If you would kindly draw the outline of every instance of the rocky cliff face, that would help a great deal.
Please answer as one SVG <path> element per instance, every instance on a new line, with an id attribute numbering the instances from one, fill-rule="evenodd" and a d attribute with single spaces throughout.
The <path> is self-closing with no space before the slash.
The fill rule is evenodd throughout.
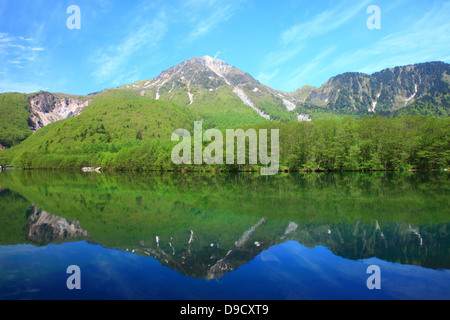
<path id="1" fill-rule="evenodd" d="M 55 95 L 45 92 L 41 92 L 29 98 L 31 110 L 30 118 L 32 123 L 31 128 L 34 132 L 45 126 L 53 122 L 76 116 L 80 114 L 85 107 L 89 105 L 89 100 L 69 96 L 65 97 L 55 97 Z"/>

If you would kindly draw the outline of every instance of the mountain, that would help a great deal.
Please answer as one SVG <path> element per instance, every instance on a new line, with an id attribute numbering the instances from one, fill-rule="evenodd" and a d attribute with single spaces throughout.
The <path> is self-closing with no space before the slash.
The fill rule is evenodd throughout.
<path id="1" fill-rule="evenodd" d="M 250 75 L 220 60 L 205 56 L 190 59 L 163 72 L 156 78 L 137 82 L 120 88 L 124 90 L 132 90 L 147 98 L 170 101 L 193 109 L 206 119 L 207 124 L 229 124 L 219 115 L 238 110 L 231 107 L 250 107 L 261 117 L 276 121 L 301 121 L 310 120 L 309 115 L 321 112 L 336 114 L 354 114 L 361 115 L 378 113 L 388 116 L 399 116 L 411 114 L 427 115 L 444 117 L 448 116 L 450 108 L 450 65 L 442 62 L 430 62 L 387 69 L 370 75 L 362 73 L 345 73 L 332 78 L 319 88 L 307 86 L 290 93 L 277 90 L 260 83 Z"/>
<path id="2" fill-rule="evenodd" d="M 0 145 L 8 148 L 16 145 L 44 126 L 57 121 L 77 116 L 89 105 L 95 102 L 113 101 L 123 101 L 133 99 L 150 99 L 167 101 L 185 107 L 199 119 L 204 119 L 204 126 L 226 128 L 261 123 L 271 120 L 280 121 L 297 121 L 297 115 L 291 111 L 295 108 L 294 100 L 288 94 L 263 85 L 248 74 L 237 69 L 220 60 L 209 57 L 193 58 L 163 72 L 156 79 L 142 81 L 117 88 L 106 90 L 85 96 L 40 92 L 31 94 L 7 93 L 0 95 L 0 126 L 3 130 L 0 136 Z"/>
<path id="3" fill-rule="evenodd" d="M 203 128 L 268 128 L 276 126 L 283 132 L 281 165 L 293 170 L 344 169 L 445 168 L 448 163 L 445 144 L 446 121 L 414 120 L 413 126 L 406 120 L 400 123 L 383 121 L 373 122 L 362 121 L 353 124 L 354 132 L 346 132 L 348 126 L 331 122 L 318 121 L 309 126 L 297 125 L 313 118 L 359 117 L 377 112 L 394 118 L 414 114 L 448 118 L 450 104 L 450 65 L 440 62 L 427 63 L 389 69 L 370 75 L 359 73 L 346 73 L 332 78 L 320 88 L 308 86 L 291 93 L 279 91 L 262 84 L 250 75 L 220 60 L 207 57 L 190 59 L 161 73 L 158 77 L 84 96 L 40 92 L 32 94 L 8 93 L 0 94 L 0 150 L 0 163 L 15 165 L 22 168 L 74 168 L 99 166 L 113 170 L 176 170 L 171 160 L 171 136 L 173 131 L 180 128 L 191 130 L 194 121 L 203 120 Z M 386 154 L 379 150 L 393 150 L 392 144 L 403 145 L 405 157 L 395 153 Z M 396 130 L 400 125 L 403 134 L 409 134 L 409 140 L 403 140 Z M 370 127 L 379 125 L 389 129 L 378 133 Z M 438 140 L 429 140 L 437 135 Z"/>
<path id="4" fill-rule="evenodd" d="M 224 116 L 232 112 L 243 113 L 253 121 L 262 122 L 257 117 L 278 121 L 294 121 L 298 119 L 293 111 L 296 107 L 294 99 L 287 93 L 273 89 L 262 84 L 247 73 L 243 72 L 221 60 L 205 56 L 190 59 L 161 73 L 157 78 L 146 80 L 122 87 L 121 89 L 137 91 L 143 97 L 152 99 L 169 101 L 179 105 L 186 106 L 192 109 L 205 119 L 206 125 L 227 125 L 232 124 Z M 252 114 L 248 113 L 249 109 L 253 110 Z"/>
<path id="5" fill-rule="evenodd" d="M 120 165 L 120 170 L 125 170 L 136 162 L 150 166 L 157 166 L 163 161 L 161 157 L 170 157 L 170 143 L 172 132 L 179 128 L 191 129 L 195 120 L 190 112 L 184 107 L 178 106 L 166 101 L 159 101 L 151 99 L 128 99 L 120 98 L 125 93 L 114 91 L 105 93 L 93 99 L 80 115 L 63 120 L 50 123 L 36 132 L 21 143 L 0 153 L 0 163 L 13 163 L 23 168 L 74 168 L 89 167 L 98 161 L 104 161 L 105 166 L 111 163 L 110 155 L 117 156 L 119 151 L 131 153 L 133 160 L 122 158 L 123 154 L 114 158 L 114 162 Z M 101 154 L 108 155 L 104 160 L 99 158 Z M 166 158 L 163 162 L 168 163 Z M 164 144 L 160 141 L 168 142 Z"/>
<path id="6" fill-rule="evenodd" d="M 17 145 L 39 129 L 51 123 L 79 115 L 86 106 L 88 105 L 92 98 L 85 96 L 75 96 L 63 94 L 54 94 L 46 92 L 39 92 L 34 94 L 10 93 L 0 94 L 0 149 L 2 149 L 2 145 L 7 148 Z"/>
<path id="7" fill-rule="evenodd" d="M 392 117 L 414 114 L 447 117 L 450 109 L 450 65 L 442 62 L 430 62 L 388 69 L 369 75 L 361 73 L 345 73 L 332 78 L 319 88 L 306 86 L 290 93 L 277 90 L 264 85 L 250 75 L 220 60 L 207 56 L 192 58 L 163 72 L 154 79 L 144 80 L 120 87 L 85 96 L 40 92 L 31 94 L 11 93 L 0 94 L 0 149 L 16 145 L 41 128 L 51 123 L 79 115 L 87 106 L 96 101 L 140 99 L 164 100 L 186 108 L 197 119 L 203 119 L 205 127 L 217 127 L 221 128 L 240 127 L 272 121 L 307 121 L 324 113 L 332 116 L 342 114 L 357 116 L 377 113 Z"/>
<path id="8" fill-rule="evenodd" d="M 442 62 L 431 62 L 388 69 L 369 75 L 361 73 L 345 73 L 332 78 L 319 88 L 308 86 L 299 89 L 291 95 L 297 99 L 299 110 L 317 107 L 335 112 L 360 113 L 378 113 L 386 115 L 396 115 L 417 114 L 439 116 L 448 116 L 450 108 L 450 65 Z"/>

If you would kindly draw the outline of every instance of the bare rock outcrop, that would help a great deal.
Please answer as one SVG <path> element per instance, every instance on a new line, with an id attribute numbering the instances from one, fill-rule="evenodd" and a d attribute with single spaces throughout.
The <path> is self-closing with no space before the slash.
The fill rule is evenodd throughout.
<path id="1" fill-rule="evenodd" d="M 57 97 L 51 93 L 41 92 L 29 98 L 31 113 L 32 130 L 36 131 L 45 126 L 53 122 L 77 116 L 81 113 L 84 108 L 89 105 L 89 100 L 84 99 L 74 96 Z"/>

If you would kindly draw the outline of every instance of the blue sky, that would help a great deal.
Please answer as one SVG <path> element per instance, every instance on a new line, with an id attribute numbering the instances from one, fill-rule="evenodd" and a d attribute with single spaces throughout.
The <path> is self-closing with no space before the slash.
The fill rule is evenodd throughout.
<path id="1" fill-rule="evenodd" d="M 181 0 L 127 0 L 0 0 L 0 92 L 15 91 L 29 93 L 41 90 L 74 94 L 86 94 L 156 77 L 163 71 L 192 57 L 209 55 L 220 59 L 250 74 L 265 84 L 283 91 L 293 91 L 305 85 L 320 86 L 333 76 L 347 71 L 371 73 L 395 66 L 438 60 L 450 63 L 450 1 L 426 0 L 337 1 L 323 0 L 310 1 L 296 0 Z M 81 12 L 81 29 L 69 30 L 66 23 L 71 14 L 66 11 L 70 5 L 77 5 Z M 368 29 L 366 22 L 371 15 L 366 9 L 371 5 L 377 5 L 381 12 L 381 29 Z"/>

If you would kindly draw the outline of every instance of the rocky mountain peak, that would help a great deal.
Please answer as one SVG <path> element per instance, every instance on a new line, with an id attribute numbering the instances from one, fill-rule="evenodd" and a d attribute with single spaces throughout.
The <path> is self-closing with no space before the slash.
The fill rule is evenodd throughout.
<path id="1" fill-rule="evenodd" d="M 206 56 L 201 57 L 194 57 L 164 71 L 154 79 L 133 84 L 125 88 L 134 88 L 143 96 L 154 99 L 170 101 L 180 105 L 196 105 L 199 101 L 211 103 L 224 104 L 224 99 L 231 104 L 241 103 L 245 108 L 250 107 L 259 115 L 267 119 L 272 119 L 269 110 L 264 110 L 264 106 L 279 114 L 289 113 L 288 117 L 297 118 L 292 112 L 295 108 L 295 100 L 288 94 L 265 86 L 248 74 L 222 60 Z M 280 120 L 278 114 L 273 120 Z"/>
<path id="2" fill-rule="evenodd" d="M 202 63 L 203 63 L 208 67 L 214 71 L 222 74 L 230 72 L 230 71 L 234 68 L 225 62 L 219 59 L 213 58 L 209 56 L 205 56 L 201 58 Z"/>

